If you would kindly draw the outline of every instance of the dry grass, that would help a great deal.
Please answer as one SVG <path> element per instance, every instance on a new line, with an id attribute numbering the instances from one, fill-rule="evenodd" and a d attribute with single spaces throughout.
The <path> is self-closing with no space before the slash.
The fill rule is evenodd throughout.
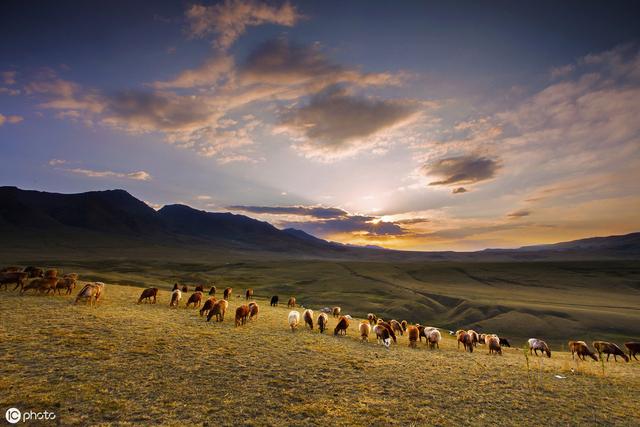
<path id="1" fill-rule="evenodd" d="M 350 326 L 347 337 L 336 338 L 300 327 L 294 334 L 287 327 L 287 307 L 271 308 L 266 300 L 258 300 L 261 311 L 258 319 L 241 328 L 233 327 L 233 313 L 242 301 L 234 296 L 225 323 L 207 323 L 195 310 L 177 309 L 168 309 L 168 291 L 160 291 L 158 305 L 134 305 L 141 288 L 107 285 L 105 299 L 95 308 L 71 305 L 72 297 L 20 296 L 13 292 L 0 291 L 0 410 L 10 406 L 33 411 L 54 410 L 61 425 L 114 424 L 221 425 L 385 425 L 530 424 L 533 413 L 542 424 L 566 425 L 593 424 L 640 425 L 640 400 L 636 397 L 640 384 L 640 363 L 605 363 L 605 376 L 600 363 L 572 361 L 569 354 L 555 351 L 552 359 L 529 357 L 530 372 L 521 349 L 506 349 L 504 356 L 488 356 L 487 349 L 480 345 L 474 354 L 463 353 L 452 338 L 446 335 L 440 349 L 431 351 L 422 343 L 417 350 L 409 349 L 406 335 L 388 350 L 374 343 L 360 343 L 355 320 Z M 337 321 L 330 318 L 331 331 Z"/>

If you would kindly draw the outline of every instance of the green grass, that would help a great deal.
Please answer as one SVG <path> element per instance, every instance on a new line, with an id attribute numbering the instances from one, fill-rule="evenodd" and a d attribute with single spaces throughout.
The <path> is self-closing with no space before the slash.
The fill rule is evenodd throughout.
<path id="1" fill-rule="evenodd" d="M 22 296 L 4 291 L 0 292 L 0 410 L 11 405 L 26 410 L 55 410 L 61 425 L 113 424 L 220 425 L 389 425 L 530 424 L 531 413 L 546 423 L 564 425 L 583 424 L 640 425 L 640 404 L 636 394 L 640 383 L 640 363 L 607 363 L 604 377 L 600 363 L 572 361 L 570 354 L 554 351 L 552 359 L 529 357 L 530 370 L 520 348 L 505 349 L 504 356 L 490 356 L 482 345 L 472 355 L 457 349 L 455 340 L 445 334 L 440 350 L 428 350 L 424 343 L 411 350 L 405 336 L 388 350 L 374 343 L 360 343 L 356 321 L 351 324 L 347 336 L 338 338 L 300 327 L 294 334 L 287 327 L 287 307 L 271 308 L 266 300 L 258 299 L 261 309 L 258 319 L 243 327 L 235 328 L 230 314 L 224 323 L 208 323 L 192 309 L 168 309 L 168 291 L 161 291 L 158 305 L 135 304 L 140 288 L 107 284 L 104 300 L 95 308 L 71 305 L 72 297 Z M 235 296 L 230 303 L 231 313 L 243 301 Z M 106 277 L 121 274 L 116 271 L 101 273 Z M 153 276 L 139 281 L 154 282 Z"/>

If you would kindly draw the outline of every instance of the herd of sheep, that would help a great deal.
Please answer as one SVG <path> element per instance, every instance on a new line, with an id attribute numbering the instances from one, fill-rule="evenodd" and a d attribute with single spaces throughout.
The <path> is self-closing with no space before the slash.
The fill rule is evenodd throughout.
<path id="1" fill-rule="evenodd" d="M 44 269 L 30 266 L 25 268 L 15 267 L 7 267 L 0 270 L 0 289 L 4 288 L 8 290 L 8 285 L 15 284 L 14 291 L 19 289 L 21 296 L 30 290 L 42 294 L 60 294 L 70 295 L 76 287 L 78 275 L 74 273 L 59 275 L 56 269 Z M 370 335 L 375 334 L 376 341 L 389 348 L 392 342 L 397 343 L 397 334 L 402 335 L 407 334 L 410 348 L 417 348 L 417 342 L 423 339 L 431 349 L 438 348 L 442 337 L 439 329 L 418 324 L 412 326 L 406 321 L 399 322 L 395 320 L 386 321 L 369 312 L 367 319 L 359 322 L 358 331 L 362 341 L 368 341 Z M 616 362 L 619 355 L 626 362 L 640 354 L 640 342 L 628 342 L 624 344 L 628 351 L 628 355 L 616 344 L 604 341 L 593 341 L 594 353 L 584 341 L 569 341 L 569 346 L 572 356 L 584 360 L 589 357 L 597 362 L 599 357 L 607 356 L 606 361 L 612 354 Z M 233 290 L 229 288 L 224 289 L 222 299 L 216 299 L 217 287 L 211 286 L 206 301 L 204 286 L 198 285 L 187 300 L 186 307 L 200 308 L 199 313 L 209 321 L 214 317 L 217 322 L 223 322 Z M 494 334 L 481 334 L 473 330 L 460 330 L 449 333 L 456 336 L 458 349 L 462 343 L 464 351 L 473 352 L 478 344 L 486 345 L 490 354 L 502 355 L 502 346 L 510 347 L 509 341 Z M 342 315 L 340 307 L 322 308 L 315 322 L 321 334 L 328 328 L 329 314 L 337 320 L 333 335 L 344 335 L 354 319 L 349 315 Z M 86 282 L 77 295 L 74 303 L 84 299 L 89 305 L 95 305 L 104 293 L 105 284 L 101 282 Z M 314 313 L 312 309 L 305 309 L 301 316 L 300 311 L 292 310 L 288 315 L 288 325 L 293 333 L 303 321 L 306 328 L 314 329 Z M 236 307 L 235 318 L 235 326 L 241 326 L 258 317 L 259 307 L 255 301 Z M 551 350 L 545 341 L 536 338 L 532 338 L 527 341 L 530 354 L 551 356 Z M 185 293 L 189 292 L 188 286 L 175 284 L 170 295 L 170 308 L 177 308 Z M 137 303 L 148 302 L 153 304 L 157 303 L 158 288 L 143 289 Z M 253 298 L 253 289 L 246 289 L 244 300 L 248 301 Z M 278 306 L 279 296 L 273 296 L 269 304 L 273 307 Z M 288 307 L 296 308 L 295 296 L 288 299 Z"/>

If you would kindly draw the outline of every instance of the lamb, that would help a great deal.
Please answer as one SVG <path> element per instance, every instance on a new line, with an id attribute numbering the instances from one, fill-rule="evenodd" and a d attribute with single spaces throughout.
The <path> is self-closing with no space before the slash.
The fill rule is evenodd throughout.
<path id="1" fill-rule="evenodd" d="M 317 322 L 320 333 L 323 333 L 326 328 L 327 328 L 328 322 L 328 317 L 326 313 L 321 313 L 318 317 Z"/>
<path id="2" fill-rule="evenodd" d="M 313 329 L 313 310 L 308 309 L 304 311 L 303 316 L 304 321 L 306 326 L 309 326 L 312 331 Z"/>
<path id="3" fill-rule="evenodd" d="M 287 307 L 290 308 L 295 308 L 296 304 L 296 298 L 292 296 L 291 296 L 288 301 L 288 303 Z"/>
<path id="4" fill-rule="evenodd" d="M 349 321 L 346 317 L 342 316 L 339 320 L 334 330 L 334 336 L 341 335 L 346 335 L 348 326 L 349 326 Z"/>
<path id="5" fill-rule="evenodd" d="M 586 356 L 591 357 L 594 361 L 598 361 L 597 356 L 588 348 L 587 344 L 583 341 L 569 341 L 568 345 L 572 355 L 572 359 L 574 358 L 574 354 L 577 354 L 578 358 L 584 361 Z"/>
<path id="6" fill-rule="evenodd" d="M 542 340 L 536 338 L 532 338 L 527 341 L 530 349 L 530 354 L 536 353 L 534 354 L 537 356 L 539 350 L 542 354 L 546 354 L 548 358 L 551 358 L 551 352 L 546 342 Z"/>
<path id="7" fill-rule="evenodd" d="M 190 305 L 193 304 L 193 307 L 196 308 L 200 307 L 203 298 L 203 294 L 201 291 L 197 291 L 192 294 L 189 298 L 186 305 L 186 308 L 189 308 Z"/>
<path id="8" fill-rule="evenodd" d="M 275 296 L 272 296 L 270 302 L 270 306 L 275 307 L 277 307 L 278 306 L 279 298 L 277 295 L 273 295 Z"/>
<path id="9" fill-rule="evenodd" d="M 158 288 L 150 288 L 143 290 L 143 291 L 140 296 L 138 301 L 137 304 L 141 304 L 142 300 L 147 300 L 144 302 L 150 302 L 151 298 L 153 298 L 152 304 L 155 304 L 158 291 Z"/>
<path id="10" fill-rule="evenodd" d="M 635 360 L 639 360 L 638 359 L 635 354 L 640 354 L 640 342 L 627 342 L 623 345 L 628 349 L 629 353 L 629 357 L 633 357 Z"/>
<path id="11" fill-rule="evenodd" d="M 417 327 L 412 325 L 408 326 L 408 330 L 407 330 L 409 341 L 409 347 L 414 348 L 416 348 L 419 335 L 419 331 Z"/>
<path id="12" fill-rule="evenodd" d="M 289 313 L 288 318 L 288 323 L 290 327 L 292 332 L 294 332 L 298 325 L 300 321 L 300 314 L 297 310 L 293 310 Z"/>
<path id="13" fill-rule="evenodd" d="M 341 307 L 333 307 L 332 312 L 334 318 L 336 318 L 340 317 L 341 313 Z"/>
<path id="14" fill-rule="evenodd" d="M 399 322 L 395 320 L 391 320 L 390 323 L 391 326 L 394 331 L 394 332 L 398 332 L 402 337 L 404 332 L 404 331 L 400 323 L 401 322 Z"/>
<path id="15" fill-rule="evenodd" d="M 223 322 L 225 314 L 229 304 L 227 300 L 222 299 L 215 302 L 212 307 L 207 316 L 207 321 L 208 323 L 215 314 L 216 317 L 216 322 Z"/>
<path id="16" fill-rule="evenodd" d="M 497 336 L 490 336 L 485 338 L 485 342 L 487 343 L 489 350 L 489 354 L 498 354 L 502 355 L 502 352 L 499 339 Z"/>
<path id="17" fill-rule="evenodd" d="M 360 322 L 359 326 L 359 330 L 362 341 L 367 342 L 368 342 L 368 337 L 371 332 L 371 326 L 369 321 L 364 321 L 364 320 Z"/>
<path id="18" fill-rule="evenodd" d="M 209 312 L 213 307 L 216 301 L 216 297 L 211 297 L 205 301 L 202 307 L 199 312 L 201 318 L 204 314 L 208 314 Z"/>
<path id="19" fill-rule="evenodd" d="M 242 305 L 238 307 L 237 307 L 235 315 L 235 326 L 237 327 L 241 325 L 245 325 L 247 322 L 248 317 L 250 313 L 250 310 L 248 305 Z"/>
<path id="20" fill-rule="evenodd" d="M 254 302 L 251 302 L 249 305 L 250 312 L 249 319 L 250 321 L 257 318 L 259 310 L 258 304 Z"/>
<path id="21" fill-rule="evenodd" d="M 383 326 L 379 324 L 377 324 L 373 327 L 373 331 L 376 335 L 376 339 L 378 343 L 381 342 L 385 345 L 385 347 L 389 348 L 391 340 L 390 335 L 388 329 Z"/>
<path id="22" fill-rule="evenodd" d="M 170 305 L 168 306 L 172 307 L 176 307 L 176 309 L 179 305 L 179 302 L 182 298 L 182 293 L 179 289 L 175 289 L 171 294 Z"/>
<path id="23" fill-rule="evenodd" d="M 603 353 L 607 355 L 607 361 L 609 361 L 610 355 L 614 354 L 614 361 L 618 362 L 617 361 L 617 356 L 621 356 L 625 362 L 629 362 L 629 358 L 616 344 L 608 342 L 602 341 L 595 341 L 591 344 L 596 350 L 599 354 L 601 358 Z"/>
<path id="24" fill-rule="evenodd" d="M 253 298 L 253 293 L 254 295 L 253 289 L 250 288 L 246 290 L 245 296 L 245 300 L 249 301 L 248 300 Z"/>
<path id="25" fill-rule="evenodd" d="M 442 338 L 441 334 L 438 329 L 434 328 L 429 331 L 427 339 L 430 347 L 432 350 L 434 347 L 439 349 L 439 342 L 440 342 Z"/>

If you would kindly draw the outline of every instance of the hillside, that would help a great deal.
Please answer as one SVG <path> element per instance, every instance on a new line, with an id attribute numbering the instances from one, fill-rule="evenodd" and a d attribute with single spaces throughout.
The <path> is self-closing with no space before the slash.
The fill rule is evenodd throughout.
<path id="1" fill-rule="evenodd" d="M 168 292 L 162 290 L 157 305 L 134 305 L 141 289 L 107 284 L 104 300 L 95 308 L 71 305 L 71 297 L 41 297 L 0 291 L 0 385 L 3 407 L 54 411 L 60 425 L 130 424 L 209 425 L 453 425 L 470 424 L 517 425 L 530 423 L 531 414 L 552 424 L 571 425 L 591 424 L 640 425 L 640 407 L 635 392 L 640 386 L 640 362 L 622 363 L 601 363 L 572 361 L 570 355 L 553 346 L 551 359 L 524 356 L 520 348 L 505 349 L 503 356 L 490 356 L 482 345 L 472 355 L 456 348 L 455 340 L 445 334 L 440 350 L 428 350 L 423 342 L 415 349 L 408 348 L 406 335 L 388 350 L 372 341 L 362 344 L 353 321 L 346 337 L 337 338 L 300 327 L 294 334 L 287 328 L 287 307 L 271 308 L 260 293 L 261 311 L 257 320 L 236 329 L 229 313 L 224 323 L 208 323 L 193 310 L 167 308 Z M 232 312 L 242 301 L 234 297 L 230 305 Z M 337 323 L 330 319 L 330 329 Z"/>

